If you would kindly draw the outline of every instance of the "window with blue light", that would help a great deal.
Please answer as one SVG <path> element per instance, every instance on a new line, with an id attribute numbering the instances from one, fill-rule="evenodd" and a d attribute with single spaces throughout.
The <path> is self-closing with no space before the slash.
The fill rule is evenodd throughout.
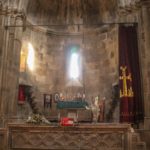
<path id="1" fill-rule="evenodd" d="M 81 69 L 79 68 L 81 68 L 80 64 L 81 66 L 80 62 L 79 47 L 77 46 L 72 46 L 71 48 L 70 46 L 70 51 L 69 66 L 69 78 L 74 79 L 78 79 L 79 78 Z"/>

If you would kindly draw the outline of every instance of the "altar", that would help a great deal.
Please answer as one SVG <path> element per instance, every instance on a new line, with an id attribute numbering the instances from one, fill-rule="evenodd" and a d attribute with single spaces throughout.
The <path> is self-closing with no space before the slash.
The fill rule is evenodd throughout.
<path id="1" fill-rule="evenodd" d="M 8 124 L 8 144 L 9 142 L 8 149 L 11 150 L 17 149 L 22 150 L 76 150 L 110 150 L 136 150 L 132 148 L 132 143 L 135 142 L 132 137 L 133 137 L 131 127 L 129 124 L 80 124 L 77 126 L 70 127 L 66 127 L 58 125 L 52 125 L 48 126 L 40 125 L 18 124 Z"/>
<path id="2" fill-rule="evenodd" d="M 81 119 L 82 116 L 86 116 L 82 114 L 85 112 L 89 117 L 90 114 L 90 119 L 87 119 L 84 117 L 84 121 L 88 121 L 91 122 L 92 120 L 92 112 L 90 111 L 86 111 L 86 107 L 88 107 L 88 103 L 85 101 L 73 100 L 75 101 L 58 101 L 57 103 L 58 115 L 59 121 L 61 117 L 65 117 L 74 118 L 72 119 L 76 122 L 83 121 L 83 119 Z M 66 116 L 61 113 L 65 110 L 66 112 Z"/>

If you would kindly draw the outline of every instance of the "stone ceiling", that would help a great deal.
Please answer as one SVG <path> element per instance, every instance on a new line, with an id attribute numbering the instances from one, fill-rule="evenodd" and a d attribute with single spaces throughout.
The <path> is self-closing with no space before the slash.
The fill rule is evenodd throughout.
<path id="1" fill-rule="evenodd" d="M 95 23 L 99 23 L 109 21 L 115 18 L 117 5 L 117 0 L 29 0 L 29 2 L 27 8 L 28 19 L 33 23 L 36 24 L 82 24 L 82 23 L 86 24 Z"/>

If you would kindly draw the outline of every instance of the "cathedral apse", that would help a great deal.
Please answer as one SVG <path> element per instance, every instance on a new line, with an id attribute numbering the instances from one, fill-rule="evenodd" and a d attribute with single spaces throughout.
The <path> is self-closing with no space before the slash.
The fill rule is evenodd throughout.
<path id="1" fill-rule="evenodd" d="M 56 94 L 58 94 L 62 100 L 71 100 L 82 97 L 90 106 L 97 95 L 102 100 L 105 96 L 106 102 L 106 110 L 109 110 L 111 99 L 112 101 L 112 85 L 117 82 L 118 76 L 118 46 L 117 48 L 118 33 L 117 26 L 113 25 L 109 26 L 105 26 L 94 29 L 88 28 L 84 28 L 84 32 L 85 33 L 81 32 L 75 35 L 71 34 L 67 36 L 61 35 L 53 35 L 49 33 L 45 33 L 40 31 L 35 31 L 28 28 L 24 34 L 24 42 L 28 44 L 27 39 L 31 42 L 34 48 L 34 70 L 29 69 L 28 64 L 25 65 L 26 69 L 22 72 L 20 72 L 20 84 L 25 84 L 32 86 L 33 88 L 36 99 L 35 100 L 41 112 L 45 111 L 44 110 L 44 94 L 48 94 L 52 95 L 52 101 L 51 108 L 47 111 L 54 113 L 57 108 L 56 107 L 57 104 L 54 99 Z M 71 73 L 69 69 L 72 69 L 73 73 Z M 28 46 L 25 47 L 28 49 Z M 104 113 L 108 113 L 107 111 Z"/>
<path id="2" fill-rule="evenodd" d="M 29 25 L 23 35 L 23 43 L 31 43 L 34 49 L 34 70 L 29 69 L 28 64 L 25 65 L 25 71 L 20 72 L 19 84 L 32 86 L 34 91 L 36 104 L 41 112 L 45 111 L 44 106 L 44 95 L 46 94 L 51 95 L 51 108 L 47 110 L 45 114 L 56 114 L 57 104 L 54 99 L 59 95 L 62 100 L 72 100 L 80 98 L 85 100 L 91 106 L 96 97 L 100 99 L 106 99 L 105 105 L 106 107 L 105 116 L 107 116 L 109 108 L 111 105 L 113 84 L 117 84 L 118 80 L 118 26 L 111 24 L 106 25 L 101 23 L 107 20 L 111 21 L 115 16 L 116 1 L 113 2 L 111 9 L 108 9 L 109 6 L 107 2 L 104 3 L 99 0 L 94 0 L 94 3 L 90 1 L 72 1 L 60 1 L 60 3 L 54 2 L 49 5 L 45 4 L 51 1 L 43 0 L 37 1 L 29 1 L 29 3 L 26 10 L 28 15 L 27 21 Z M 32 24 L 41 24 L 41 26 L 29 26 Z M 72 67 L 72 77 L 69 77 L 69 74 Z M 73 78 L 78 74 L 78 78 Z M 74 63 L 70 60 L 73 59 Z M 78 54 L 74 52 L 78 52 Z"/>
<path id="3" fill-rule="evenodd" d="M 0 87 L 0 149 L 4 150 L 9 149 L 95 149 L 136 149 L 145 150 L 149 148 L 150 111 L 149 106 L 149 66 L 150 33 L 149 26 L 150 22 L 149 15 L 149 0 L 108 0 L 110 1 L 99 0 L 0 0 Z M 123 64 L 128 57 L 128 64 Z M 127 30 L 130 31 L 126 37 Z M 131 28 L 135 32 L 130 32 Z M 122 54 L 126 51 L 126 55 Z M 141 135 L 142 141 L 140 140 Z"/>

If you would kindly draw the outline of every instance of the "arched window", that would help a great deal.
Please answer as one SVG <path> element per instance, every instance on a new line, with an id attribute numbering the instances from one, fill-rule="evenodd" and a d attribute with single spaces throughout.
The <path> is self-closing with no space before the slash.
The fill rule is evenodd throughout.
<path id="1" fill-rule="evenodd" d="M 28 50 L 27 63 L 28 67 L 32 72 L 34 68 L 34 49 L 31 43 L 28 43 Z"/>
<path id="2" fill-rule="evenodd" d="M 20 58 L 20 72 L 25 72 L 26 70 L 26 65 L 27 53 L 27 49 L 25 44 L 24 43 L 21 49 Z"/>
<path id="3" fill-rule="evenodd" d="M 66 91 L 67 99 L 74 99 L 74 100 L 78 97 L 80 97 L 80 94 L 84 91 L 83 86 L 83 79 L 82 75 L 83 77 L 82 70 L 82 63 L 81 50 L 79 45 L 72 45 L 68 47 L 67 51 L 67 55 L 66 59 L 67 63 L 67 70 Z"/>
<path id="4" fill-rule="evenodd" d="M 71 79 L 75 79 L 79 78 L 80 69 L 79 62 L 79 53 L 76 47 L 73 47 L 71 50 L 70 59 L 69 72 L 69 76 Z"/>
<path id="5" fill-rule="evenodd" d="M 26 67 L 28 67 L 32 72 L 34 68 L 34 49 L 31 43 L 25 44 L 27 43 L 23 44 L 21 51 L 20 58 L 20 72 L 25 72 L 26 71 Z"/>
<path id="6" fill-rule="evenodd" d="M 68 47 L 67 63 L 67 80 L 66 82 L 68 87 L 71 86 L 83 87 L 82 86 L 82 65 L 81 61 L 80 46 L 76 45 L 72 45 Z"/>

